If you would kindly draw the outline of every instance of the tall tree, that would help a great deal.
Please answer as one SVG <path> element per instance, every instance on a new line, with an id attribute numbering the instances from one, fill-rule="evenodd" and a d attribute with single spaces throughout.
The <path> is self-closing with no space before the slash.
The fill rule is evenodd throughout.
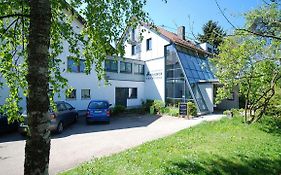
<path id="1" fill-rule="evenodd" d="M 223 39 L 226 35 L 225 31 L 218 25 L 218 22 L 215 22 L 211 20 L 210 20 L 205 24 L 204 24 L 202 28 L 203 32 L 203 34 L 200 34 L 199 33 L 198 38 L 201 43 L 207 42 L 216 48 L 222 43 Z"/>
<path id="2" fill-rule="evenodd" d="M 281 22 L 281 17 L 280 4 L 273 2 L 246 13 L 246 26 L 242 29 L 236 29 L 234 35 L 227 37 L 223 43 L 219 48 L 220 52 L 217 57 L 212 60 L 217 70 L 216 75 L 224 86 L 218 90 L 218 102 L 228 96 L 233 88 L 233 87 L 238 86 L 240 90 L 240 95 L 244 96 L 246 101 L 245 106 L 245 122 L 250 123 L 257 121 L 263 117 L 276 92 L 276 87 L 280 87 L 281 73 Z"/>
<path id="3" fill-rule="evenodd" d="M 78 62 L 81 57 L 86 58 L 86 73 L 90 72 L 93 63 L 99 79 L 102 79 L 104 74 L 102 66 L 102 62 L 106 59 L 109 51 L 116 56 L 124 54 L 124 50 L 122 45 L 119 41 L 122 39 L 122 35 L 128 26 L 136 26 L 139 21 L 148 22 L 148 14 L 142 10 L 146 0 L 67 0 L 67 2 L 63 0 L 16 0 L 12 1 L 6 0 L 0 0 L 0 86 L 8 86 L 9 92 L 5 104 L 0 108 L 8 114 L 10 121 L 22 119 L 18 115 L 19 111 L 22 110 L 19 106 L 23 93 L 27 100 L 27 107 L 28 123 L 30 131 L 29 137 L 27 138 L 25 152 L 25 174 L 48 174 L 49 155 L 50 147 L 49 115 L 48 111 L 50 103 L 53 99 L 54 94 L 67 87 L 67 80 L 61 74 L 60 66 L 61 62 L 60 56 L 64 49 L 68 49 L 70 53 L 69 57 Z M 78 19 L 83 23 L 83 27 L 77 31 L 77 28 L 73 26 L 73 21 Z M 64 40 L 68 43 L 67 47 L 63 46 Z M 116 48 L 112 50 L 110 43 Z M 52 87 L 52 91 L 48 90 Z"/>

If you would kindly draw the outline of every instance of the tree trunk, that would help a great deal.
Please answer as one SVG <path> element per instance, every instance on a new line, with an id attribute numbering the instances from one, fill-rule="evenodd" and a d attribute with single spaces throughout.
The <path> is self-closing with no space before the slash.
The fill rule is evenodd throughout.
<path id="1" fill-rule="evenodd" d="M 26 141 L 25 154 L 24 174 L 28 175 L 43 174 L 48 174 L 50 146 L 50 132 L 48 128 L 49 126 L 49 114 L 48 109 L 49 109 L 48 86 L 48 61 L 50 41 L 51 10 L 50 0 L 30 0 L 30 21 L 29 32 L 28 55 L 27 61 L 28 67 L 27 81 L 28 83 L 27 111 L 28 117 L 28 125 L 30 130 L 30 134 Z"/>

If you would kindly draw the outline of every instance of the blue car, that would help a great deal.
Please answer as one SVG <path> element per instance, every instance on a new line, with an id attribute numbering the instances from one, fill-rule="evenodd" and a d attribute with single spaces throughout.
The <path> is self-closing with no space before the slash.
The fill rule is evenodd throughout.
<path id="1" fill-rule="evenodd" d="M 92 122 L 105 122 L 109 123 L 110 121 L 110 108 L 111 104 L 109 104 L 109 102 L 105 100 L 91 100 L 89 104 L 87 110 L 86 120 L 87 124 L 91 123 Z"/>

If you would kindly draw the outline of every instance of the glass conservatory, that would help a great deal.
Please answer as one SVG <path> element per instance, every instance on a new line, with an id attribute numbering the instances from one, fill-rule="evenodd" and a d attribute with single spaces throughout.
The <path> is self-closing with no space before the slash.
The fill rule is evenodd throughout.
<path id="1" fill-rule="evenodd" d="M 191 101 L 195 103 L 201 113 L 209 112 L 206 103 L 199 86 L 200 81 L 207 81 L 216 79 L 214 75 L 210 68 L 208 60 L 204 55 L 200 55 L 197 53 L 179 46 L 171 45 L 165 46 L 165 65 L 166 75 L 165 84 L 166 104 L 176 104 L 180 102 L 186 102 Z"/>

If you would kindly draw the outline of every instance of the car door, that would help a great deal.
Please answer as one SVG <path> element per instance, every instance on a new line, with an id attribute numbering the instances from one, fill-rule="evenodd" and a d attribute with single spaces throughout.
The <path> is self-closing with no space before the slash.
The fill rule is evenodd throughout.
<path id="1" fill-rule="evenodd" d="M 67 109 L 66 114 L 70 121 L 71 122 L 75 121 L 75 116 L 76 118 L 77 113 L 74 107 L 71 105 L 65 102 L 64 104 L 66 108 Z"/>
<path id="2" fill-rule="evenodd" d="M 67 117 L 67 109 L 65 105 L 63 104 L 65 103 L 60 102 L 62 103 L 58 103 L 57 106 L 58 113 L 57 114 L 58 119 L 63 122 L 64 125 L 68 125 L 70 121 L 69 120 Z"/>

